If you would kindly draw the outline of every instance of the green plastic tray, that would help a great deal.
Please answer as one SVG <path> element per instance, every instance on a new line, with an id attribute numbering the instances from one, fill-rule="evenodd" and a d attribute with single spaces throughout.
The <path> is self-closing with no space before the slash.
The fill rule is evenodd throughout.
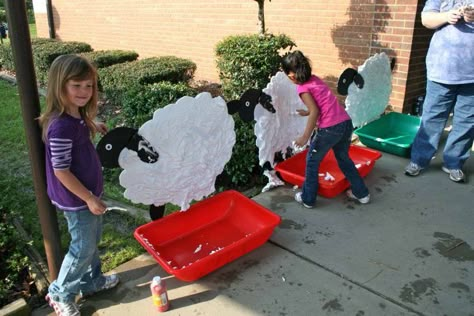
<path id="1" fill-rule="evenodd" d="M 390 112 L 379 119 L 371 122 L 364 126 L 355 130 L 355 134 L 358 135 L 361 142 L 368 147 L 376 149 L 393 154 L 405 157 L 409 157 L 412 144 L 420 125 L 420 117 L 394 112 Z"/>

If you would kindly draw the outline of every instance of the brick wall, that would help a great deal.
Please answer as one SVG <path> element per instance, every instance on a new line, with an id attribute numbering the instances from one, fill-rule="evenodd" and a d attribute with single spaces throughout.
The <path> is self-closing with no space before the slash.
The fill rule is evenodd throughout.
<path id="1" fill-rule="evenodd" d="M 414 37 L 409 65 L 409 74 L 407 80 L 407 87 L 409 87 L 406 92 L 405 97 L 405 101 L 408 103 L 406 108 L 411 109 L 411 106 L 415 103 L 418 96 L 425 95 L 426 85 L 426 71 L 425 60 L 430 40 L 434 31 L 426 28 L 421 23 L 421 13 L 424 3 L 420 3 L 417 9 L 418 12 L 414 27 Z"/>
<path id="2" fill-rule="evenodd" d="M 394 110 L 407 112 L 415 95 L 422 94 L 420 89 L 424 67 L 422 57 L 428 39 L 418 31 L 416 21 L 422 0 L 334 0 L 330 2 L 321 0 L 274 0 L 265 2 L 265 20 L 268 31 L 275 34 L 284 33 L 291 37 L 302 51 L 312 59 L 314 72 L 325 79 L 334 89 L 338 77 L 346 67 L 358 67 L 372 54 L 383 51 L 397 59 L 390 102 Z M 129 1 L 87 0 L 81 1 L 53 0 L 53 7 L 57 39 L 88 42 L 95 50 L 108 49 L 125 49 L 137 51 L 141 57 L 172 55 L 190 59 L 198 65 L 196 79 L 218 81 L 214 49 L 217 42 L 230 35 L 257 32 L 257 3 L 252 0 L 149 0 Z M 39 37 L 48 37 L 46 14 L 36 14 Z M 413 49 L 413 38 L 426 41 Z M 415 83 L 416 89 L 410 88 L 409 83 Z M 415 74 L 411 73 L 410 67 L 415 68 Z"/>

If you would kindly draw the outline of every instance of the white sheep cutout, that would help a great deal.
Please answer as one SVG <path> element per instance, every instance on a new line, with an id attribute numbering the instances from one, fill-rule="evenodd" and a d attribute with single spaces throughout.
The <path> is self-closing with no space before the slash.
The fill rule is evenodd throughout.
<path id="1" fill-rule="evenodd" d="M 356 81 L 349 80 L 346 84 L 348 84 L 347 97 L 345 101 L 346 109 L 353 122 L 353 127 L 359 127 L 368 123 L 378 118 L 385 110 L 388 104 L 392 88 L 392 74 L 391 63 L 388 57 L 385 53 L 380 53 L 368 58 L 363 65 L 359 66 L 357 72 L 353 72 L 364 79 L 362 88 Z M 339 82 L 341 85 L 342 78 Z"/>
<path id="2" fill-rule="evenodd" d="M 125 188 L 124 196 L 135 203 L 159 206 L 171 203 L 180 206 L 182 210 L 187 210 L 192 200 L 200 200 L 215 191 L 215 179 L 223 170 L 225 165 L 231 157 L 235 141 L 234 122 L 227 109 L 226 102 L 220 97 L 213 98 L 209 93 L 205 92 L 193 97 L 182 97 L 177 102 L 155 111 L 152 119 L 144 123 L 138 131 L 138 137 L 145 139 L 151 147 L 159 154 L 159 158 L 150 163 L 140 157 L 139 149 L 124 146 L 117 148 L 118 164 L 123 170 L 119 178 L 121 186 Z M 106 147 L 112 147 L 114 142 L 107 138 L 107 134 L 97 146 L 101 160 Z"/>
<path id="3" fill-rule="evenodd" d="M 264 192 L 276 186 L 285 184 L 276 175 L 273 169 L 275 165 L 275 153 L 281 152 L 285 160 L 287 149 L 292 148 L 292 144 L 295 139 L 303 133 L 307 122 L 307 117 L 300 116 L 296 111 L 298 109 L 306 109 L 305 105 L 301 100 L 297 92 L 296 85 L 290 81 L 283 72 L 279 72 L 273 76 L 263 92 L 271 96 L 273 105 L 276 111 L 272 113 L 259 106 L 255 108 L 255 117 L 256 123 L 254 129 L 256 137 L 256 144 L 259 150 L 259 163 L 262 167 L 268 162 L 264 172 L 265 176 L 269 179 L 268 184 L 261 190 Z"/>

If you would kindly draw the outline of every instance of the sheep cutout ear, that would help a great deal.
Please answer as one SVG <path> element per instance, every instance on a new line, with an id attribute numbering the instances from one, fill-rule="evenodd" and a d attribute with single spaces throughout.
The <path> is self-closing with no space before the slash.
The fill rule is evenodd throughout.
<path id="1" fill-rule="evenodd" d="M 246 122 L 254 121 L 254 113 L 256 106 L 260 103 L 262 107 L 272 113 L 275 113 L 275 109 L 271 103 L 271 96 L 264 93 L 260 90 L 254 89 L 250 89 L 245 91 L 239 100 L 233 100 L 227 103 L 228 111 L 229 114 L 233 114 L 238 112 L 241 119 Z"/>
<path id="2" fill-rule="evenodd" d="M 338 81 L 337 88 L 338 93 L 344 96 L 348 94 L 348 90 L 350 85 L 353 83 L 361 90 L 364 86 L 364 80 L 362 76 L 354 69 L 350 68 L 347 68 L 340 76 Z"/>
<path id="3" fill-rule="evenodd" d="M 126 148 L 136 151 L 141 160 L 148 163 L 152 163 L 157 161 L 159 156 L 157 152 L 153 148 L 145 139 L 138 134 L 136 129 L 125 127 L 118 127 L 120 128 L 113 129 L 102 138 L 97 145 L 97 151 L 103 167 L 108 168 L 115 168 L 120 167 L 119 162 L 119 156 L 123 149 Z"/>

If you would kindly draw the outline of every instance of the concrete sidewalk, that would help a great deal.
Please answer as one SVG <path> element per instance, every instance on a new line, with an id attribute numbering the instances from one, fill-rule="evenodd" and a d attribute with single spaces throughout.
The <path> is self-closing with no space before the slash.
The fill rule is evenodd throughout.
<path id="1" fill-rule="evenodd" d="M 167 315 L 378 315 L 431 315 L 474 316 L 474 207 L 472 201 L 474 194 L 474 158 L 469 160 L 464 169 L 471 180 L 468 184 L 454 184 L 441 169 L 440 159 L 433 160 L 430 169 L 416 178 L 406 177 L 403 172 L 407 159 L 384 153 L 366 179 L 373 201 L 365 206 L 348 200 L 344 195 L 331 199 L 320 198 L 316 209 L 305 209 L 293 200 L 294 191 L 290 186 L 278 188 L 253 198 L 258 202 L 282 217 L 282 223 L 277 227 L 269 241 L 261 247 L 195 282 L 187 283 L 170 276 L 147 254 L 136 258 L 117 268 L 122 281 L 118 288 L 99 294 L 80 303 L 82 315 L 150 315 L 156 313 L 151 300 L 149 285 L 153 275 L 166 276 L 171 307 Z M 33 315 L 54 315 L 51 308 L 45 306 L 34 311 Z"/>

